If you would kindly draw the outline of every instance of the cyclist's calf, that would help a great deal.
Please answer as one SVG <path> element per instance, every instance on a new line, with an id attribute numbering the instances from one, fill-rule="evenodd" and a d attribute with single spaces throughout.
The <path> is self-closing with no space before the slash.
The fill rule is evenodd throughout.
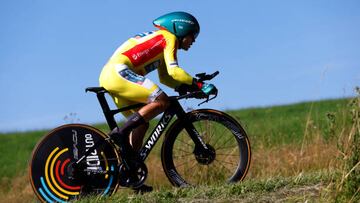
<path id="1" fill-rule="evenodd" d="M 130 143 L 133 148 L 135 151 L 139 151 L 142 145 L 144 136 L 149 127 L 149 123 L 144 123 L 146 124 L 143 124 L 133 130 L 130 137 Z"/>

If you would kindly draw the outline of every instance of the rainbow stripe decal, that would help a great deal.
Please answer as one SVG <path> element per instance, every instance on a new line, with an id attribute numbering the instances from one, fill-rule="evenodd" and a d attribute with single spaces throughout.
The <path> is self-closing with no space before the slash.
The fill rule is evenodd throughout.
<path id="1" fill-rule="evenodd" d="M 46 159 L 45 168 L 45 177 L 40 177 L 41 185 L 38 190 L 45 201 L 50 202 L 63 202 L 68 201 L 71 195 L 75 196 L 80 194 L 81 186 L 72 186 L 65 184 L 61 177 L 64 177 L 64 170 L 66 166 L 70 161 L 70 159 L 66 159 L 63 163 L 60 159 L 61 155 L 68 151 L 68 148 L 60 150 L 57 146 L 50 154 Z"/>
<path id="2" fill-rule="evenodd" d="M 66 184 L 63 180 L 66 175 L 65 169 L 70 162 L 70 159 L 68 158 L 64 160 L 61 158 L 63 154 L 70 150 L 67 148 L 61 150 L 57 147 L 52 150 L 50 154 L 47 158 L 45 164 L 45 177 L 41 176 L 40 179 L 41 185 L 38 189 L 40 196 L 47 202 L 59 202 L 63 203 L 68 201 L 73 196 L 80 195 L 81 186 L 74 186 Z M 108 179 L 109 182 L 104 190 L 102 195 L 108 195 L 114 182 L 114 175 L 105 174 L 105 179 Z M 101 154 L 105 162 L 105 166 L 106 170 L 114 171 L 115 169 L 114 165 L 110 165 L 110 167 L 105 155 L 102 151 Z"/>
<path id="3" fill-rule="evenodd" d="M 108 191 L 109 192 L 111 185 L 113 181 L 113 175 L 111 175 L 110 178 L 109 183 L 103 194 L 104 195 L 102 196 L 107 195 Z M 111 167 L 111 171 L 114 171 L 114 167 L 112 165 Z"/>

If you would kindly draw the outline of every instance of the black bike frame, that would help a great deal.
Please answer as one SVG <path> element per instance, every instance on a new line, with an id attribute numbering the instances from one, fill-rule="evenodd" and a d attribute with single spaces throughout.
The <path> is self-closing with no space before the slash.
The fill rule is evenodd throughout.
<path id="1" fill-rule="evenodd" d="M 196 148 L 204 149 L 208 149 L 206 145 L 203 141 L 200 135 L 195 128 L 192 123 L 185 119 L 186 113 L 183 109 L 178 100 L 182 98 L 186 98 L 186 96 L 181 96 L 177 97 L 175 96 L 170 97 L 170 106 L 166 109 L 157 125 L 153 130 L 149 137 L 146 141 L 142 147 L 139 152 L 140 157 L 142 161 L 146 161 L 145 160 L 171 121 L 175 114 L 183 123 L 187 132 L 195 144 Z M 105 96 L 106 90 L 101 91 L 96 91 L 97 96 L 110 130 L 112 130 L 118 127 L 114 115 L 123 111 L 124 111 L 141 107 L 146 104 L 137 104 L 114 110 L 111 110 L 106 100 Z M 88 156 L 92 152 L 101 145 L 103 144 L 103 141 L 98 141 L 75 163 L 78 164 Z M 109 136 L 108 139 L 112 139 Z"/>
<path id="2" fill-rule="evenodd" d="M 185 128 L 194 142 L 196 146 L 201 146 L 206 149 L 208 149 L 206 145 L 203 141 L 200 135 L 192 124 L 185 119 L 186 115 L 186 113 L 183 109 L 178 101 L 178 97 L 170 97 L 170 104 L 168 108 L 163 114 L 160 120 L 157 125 L 153 130 L 149 137 L 146 141 L 142 147 L 139 152 L 139 154 L 142 160 L 145 161 L 145 160 L 161 136 L 164 131 L 171 121 L 175 114 L 177 118 L 184 122 Z"/>

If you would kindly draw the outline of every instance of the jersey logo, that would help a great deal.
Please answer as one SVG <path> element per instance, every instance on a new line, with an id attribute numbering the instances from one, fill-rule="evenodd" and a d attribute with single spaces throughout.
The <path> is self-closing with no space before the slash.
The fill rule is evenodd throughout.
<path id="1" fill-rule="evenodd" d="M 162 35 L 158 35 L 142 43 L 136 45 L 132 48 L 123 53 L 123 55 L 127 56 L 130 60 L 133 65 L 136 66 L 142 65 L 159 54 L 163 51 L 166 45 L 166 41 Z"/>
<path id="2" fill-rule="evenodd" d="M 144 82 L 146 78 L 142 76 L 135 73 L 129 69 L 127 68 L 124 69 L 120 71 L 119 72 L 120 75 L 127 80 L 137 84 L 142 85 Z"/>

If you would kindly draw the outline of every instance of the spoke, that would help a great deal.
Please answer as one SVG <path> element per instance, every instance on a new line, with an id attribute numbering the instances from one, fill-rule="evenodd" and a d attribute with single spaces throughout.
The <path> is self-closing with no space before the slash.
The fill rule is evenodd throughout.
<path id="1" fill-rule="evenodd" d="M 195 167 L 197 166 L 197 162 L 195 162 L 191 167 L 186 170 L 185 169 L 185 173 L 186 173 L 191 170 Z M 193 174 L 194 174 L 194 173 L 193 172 Z"/>
<path id="2" fill-rule="evenodd" d="M 225 168 L 228 172 L 229 170 L 230 174 L 234 173 L 224 165 L 222 164 L 223 163 L 215 159 L 215 161 L 219 163 L 222 167 L 223 168 Z"/>
<path id="3" fill-rule="evenodd" d="M 187 153 L 193 153 L 193 152 L 182 150 L 184 149 L 178 148 L 173 148 L 173 151 L 179 151 Z"/>
<path id="4" fill-rule="evenodd" d="M 211 123 L 207 120 L 203 120 L 203 124 L 202 125 L 204 126 L 201 131 L 201 134 L 205 143 L 209 143 L 209 135 L 211 132 L 211 128 L 209 127 L 209 123 Z"/>
<path id="5" fill-rule="evenodd" d="M 207 143 L 211 142 L 210 141 L 210 134 L 212 134 L 213 127 L 212 129 L 210 122 L 211 121 L 206 120 L 205 123 L 205 130 L 206 128 L 205 133 L 207 135 L 206 140 Z"/>
<path id="6" fill-rule="evenodd" d="M 226 145 L 229 141 L 230 140 L 234 139 L 233 138 L 233 136 L 231 136 L 223 143 L 219 145 L 223 146 Z M 216 144 L 212 145 L 215 147 L 213 148 L 216 148 Z"/>
<path id="7" fill-rule="evenodd" d="M 221 150 L 233 148 L 237 148 L 238 146 L 239 145 L 234 145 L 232 146 L 233 145 L 224 147 L 214 148 L 217 150 Z"/>
<path id="8" fill-rule="evenodd" d="M 211 145 L 216 146 L 217 142 L 220 140 L 222 139 L 220 138 L 223 138 L 222 134 L 223 136 L 228 129 L 225 128 L 223 131 L 223 133 L 220 133 L 219 136 L 214 144 Z"/>
<path id="9" fill-rule="evenodd" d="M 213 136 L 217 134 L 217 129 L 218 130 L 215 125 L 215 130 L 216 130 L 213 134 L 212 132 L 209 139 L 209 144 L 211 140 L 212 140 Z"/>
<path id="10" fill-rule="evenodd" d="M 177 140 L 177 141 L 185 144 L 191 147 L 192 147 L 194 146 L 185 142 L 180 139 Z"/>
<path id="11" fill-rule="evenodd" d="M 229 164 L 234 166 L 238 166 L 239 165 L 235 163 L 222 160 L 220 162 L 218 159 L 214 159 L 217 161 L 221 163 L 224 163 Z"/>
<path id="12" fill-rule="evenodd" d="M 216 156 L 220 155 L 221 156 L 230 156 L 239 157 L 239 155 L 231 154 L 220 154 L 216 153 Z"/>
<path id="13" fill-rule="evenodd" d="M 206 144 L 206 140 L 204 140 L 205 137 L 203 136 L 205 131 L 206 134 L 206 128 L 204 132 L 204 130 L 203 123 L 199 121 L 199 122 L 196 123 L 196 127 L 194 123 L 193 124 L 195 129 L 199 134 L 201 138 Z M 199 129 L 201 130 L 198 130 Z"/>
<path id="14" fill-rule="evenodd" d="M 192 156 L 194 154 L 192 153 L 187 153 L 189 154 L 176 156 L 174 154 L 173 158 L 181 158 L 189 156 Z"/>
<path id="15" fill-rule="evenodd" d="M 191 162 L 191 160 L 187 160 L 189 161 L 181 162 L 181 164 L 173 164 L 176 165 L 175 168 L 182 166 L 189 162 Z M 195 162 L 196 162 L 196 161 L 194 158 Z"/>

